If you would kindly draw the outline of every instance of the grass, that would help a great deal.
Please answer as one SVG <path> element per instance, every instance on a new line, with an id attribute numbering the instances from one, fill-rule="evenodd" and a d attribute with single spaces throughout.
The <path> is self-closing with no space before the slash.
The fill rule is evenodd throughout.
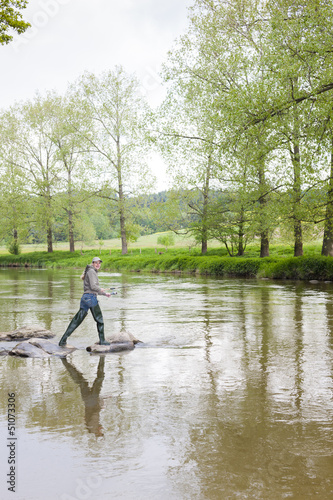
<path id="1" fill-rule="evenodd" d="M 156 233 L 149 235 L 140 236 L 137 241 L 128 245 L 129 253 L 132 251 L 140 251 L 140 249 L 150 248 L 154 250 L 155 248 L 159 251 L 165 251 L 164 247 L 156 242 L 158 237 L 167 233 Z M 94 242 L 82 245 L 78 241 L 75 246 L 76 250 L 80 250 L 82 246 L 82 250 L 85 251 L 92 249 L 97 251 L 102 250 L 121 250 L 121 239 L 111 239 L 109 240 L 104 240 L 102 245 L 100 246 L 98 242 Z M 185 235 L 175 235 L 175 245 L 171 248 L 176 249 L 184 248 L 188 250 L 190 246 L 193 250 L 195 246 L 195 240 Z M 22 244 L 21 249 L 22 253 L 26 253 L 46 251 L 46 244 Z M 56 242 L 54 245 L 54 250 L 65 251 L 69 249 L 69 242 Z M 209 243 L 210 248 L 216 248 L 222 245 L 216 240 L 214 240 Z M 0 246 L 0 255 L 5 255 L 9 253 L 5 246 Z"/>
<path id="2" fill-rule="evenodd" d="M 153 235 L 141 237 L 136 243 L 129 246 L 128 254 L 121 255 L 120 240 L 106 240 L 103 245 L 93 245 L 89 248 L 77 250 L 72 253 L 68 251 L 68 243 L 57 244 L 53 253 L 46 252 L 44 247 L 33 245 L 23 246 L 21 255 L 15 256 L 11 255 L 5 249 L 1 249 L 0 258 L 0 265 L 5 266 L 18 265 L 25 266 L 40 266 L 52 268 L 84 268 L 96 254 L 103 260 L 103 270 L 116 270 L 162 272 L 179 272 L 203 274 L 221 276 L 256 277 L 278 279 L 300 279 L 333 280 L 333 258 L 321 256 L 321 241 L 313 242 L 304 245 L 304 256 L 295 258 L 293 254 L 293 249 L 291 245 L 277 243 L 270 245 L 270 257 L 263 259 L 259 257 L 260 251 L 259 243 L 248 246 L 244 257 L 230 257 L 226 249 L 216 242 L 210 244 L 208 252 L 201 256 L 200 248 L 193 245 L 193 241 L 187 238 L 178 236 L 175 245 L 167 250 L 156 243 L 160 232 Z"/>
<path id="3" fill-rule="evenodd" d="M 156 233 L 154 234 L 141 236 L 136 242 L 128 244 L 128 255 L 133 255 L 142 254 L 152 253 L 159 252 L 168 253 L 168 254 L 180 251 L 193 255 L 201 255 L 200 246 L 196 245 L 193 239 L 185 235 L 175 235 L 175 245 L 167 249 L 156 243 L 159 236 L 167 233 Z M 92 242 L 91 244 L 83 245 L 82 250 L 84 253 L 91 250 L 95 251 L 97 256 L 101 250 L 104 255 L 106 251 L 114 255 L 114 252 L 121 254 L 121 239 L 112 239 L 104 241 L 101 247 L 98 242 Z M 273 242 L 270 246 L 270 256 L 285 257 L 293 257 L 293 245 L 283 242 Z M 206 255 L 228 256 L 227 249 L 216 240 L 210 240 L 208 246 L 208 251 Z M 320 255 L 322 242 L 317 241 L 304 244 L 304 255 L 309 256 Z M 25 244 L 21 246 L 22 254 L 47 251 L 46 244 Z M 245 252 L 244 258 L 252 258 L 259 257 L 260 251 L 259 243 L 255 242 L 247 246 Z M 70 249 L 68 242 L 56 242 L 54 245 L 54 251 L 62 251 L 66 252 Z M 0 255 L 10 255 L 5 246 L 0 246 Z M 81 243 L 76 243 L 76 250 L 81 252 Z"/>

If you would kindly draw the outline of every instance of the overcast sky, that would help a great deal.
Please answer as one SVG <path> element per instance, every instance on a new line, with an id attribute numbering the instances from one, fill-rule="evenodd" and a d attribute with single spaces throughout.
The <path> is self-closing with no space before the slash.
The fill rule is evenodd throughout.
<path id="1" fill-rule="evenodd" d="M 13 42 L 7 46 L 0 46 L 1 67 L 2 71 L 0 99 L 0 107 L 6 107 L 16 101 L 32 98 L 37 90 L 42 91 L 55 89 L 62 93 L 67 87 L 68 83 L 72 82 L 86 70 L 91 71 L 97 74 L 121 64 L 127 72 L 136 74 L 142 83 L 143 88 L 151 105 L 156 106 L 163 98 L 163 90 L 158 74 L 163 63 L 176 38 L 186 31 L 188 8 L 194 1 L 191 0 L 29 0 L 27 9 L 23 11 L 23 17 L 33 25 L 25 34 L 15 37 Z M 161 172 L 159 188 L 164 188 L 163 165 L 157 167 Z"/>

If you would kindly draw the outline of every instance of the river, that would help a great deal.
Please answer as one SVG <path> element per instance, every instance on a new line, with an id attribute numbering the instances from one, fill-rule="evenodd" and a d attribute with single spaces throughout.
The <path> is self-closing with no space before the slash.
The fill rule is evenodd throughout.
<path id="1" fill-rule="evenodd" d="M 95 323 L 90 315 L 68 341 L 79 349 L 64 360 L 57 358 L 40 359 L 0 357 L 1 395 L 0 498 L 20 500 L 64 500 L 107 499 L 138 500 L 311 499 L 326 500 L 333 499 L 333 283 L 286 282 L 263 280 L 218 279 L 192 276 L 108 273 L 100 271 L 101 286 L 118 288 L 117 295 L 99 299 L 108 333 L 124 330 L 132 333 L 143 342 L 130 351 L 102 356 L 90 354 L 84 349 L 98 340 Z M 25 324 L 39 324 L 53 331 L 57 342 L 78 308 L 82 287 L 79 270 L 0 269 L 0 331 L 10 331 Z M 7 424 L 9 394 L 14 394 L 16 415 L 15 441 L 10 439 Z M 15 494 L 7 488 L 11 444 L 15 455 Z M 16 345 L 2 342 L 0 346 Z"/>

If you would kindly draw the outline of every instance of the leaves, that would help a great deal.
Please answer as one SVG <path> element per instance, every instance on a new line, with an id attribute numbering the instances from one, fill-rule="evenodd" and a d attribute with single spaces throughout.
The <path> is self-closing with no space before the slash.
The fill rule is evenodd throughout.
<path id="1" fill-rule="evenodd" d="M 4 45 L 9 43 L 13 39 L 13 35 L 10 33 L 14 31 L 19 34 L 24 33 L 31 25 L 23 20 L 20 10 L 26 8 L 27 4 L 27 0 L 2 0 L 0 7 L 0 44 Z"/>

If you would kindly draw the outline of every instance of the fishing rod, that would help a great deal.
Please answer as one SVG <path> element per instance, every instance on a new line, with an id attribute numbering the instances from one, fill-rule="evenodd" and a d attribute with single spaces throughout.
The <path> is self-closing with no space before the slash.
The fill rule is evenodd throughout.
<path id="1" fill-rule="evenodd" d="M 108 289 L 113 290 L 121 290 L 135 287 L 136 286 L 138 285 L 124 285 L 126 286 L 111 287 Z"/>

